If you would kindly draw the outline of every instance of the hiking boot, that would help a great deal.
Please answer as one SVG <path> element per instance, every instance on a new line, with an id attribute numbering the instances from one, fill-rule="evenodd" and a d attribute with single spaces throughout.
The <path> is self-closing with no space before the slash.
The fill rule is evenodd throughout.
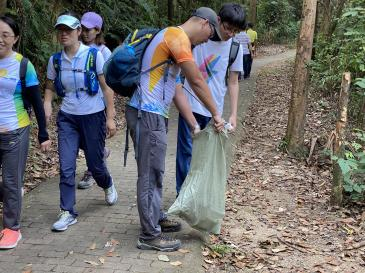
<path id="1" fill-rule="evenodd" d="M 61 210 L 61 211 L 58 216 L 58 220 L 53 224 L 52 229 L 54 231 L 65 231 L 68 227 L 69 226 L 75 224 L 77 221 L 76 217 L 70 214 L 69 211 L 67 211 Z"/>
<path id="2" fill-rule="evenodd" d="M 78 185 L 78 189 L 86 189 L 91 187 L 94 183 L 95 182 L 92 176 L 92 173 L 87 170 L 88 171 L 85 171 L 84 175 L 80 181 L 79 181 Z"/>
<path id="3" fill-rule="evenodd" d="M 158 222 L 161 227 L 161 231 L 164 232 L 177 232 L 181 230 L 181 223 L 177 221 L 168 219 L 169 218 L 164 218 L 166 219 L 159 220 L 159 222 Z"/>
<path id="4" fill-rule="evenodd" d="M 181 246 L 181 241 L 177 239 L 175 239 L 160 235 L 160 236 L 151 240 L 147 240 L 139 239 L 137 242 L 137 248 L 144 250 L 153 250 L 169 252 L 178 250 Z"/>
<path id="5" fill-rule="evenodd" d="M 0 232 L 0 249 L 10 249 L 15 248 L 20 240 L 21 240 L 22 236 L 20 232 L 20 230 L 13 230 L 6 228 Z"/>
<path id="6" fill-rule="evenodd" d="M 118 199 L 118 194 L 115 188 L 114 183 L 109 187 L 110 188 L 104 189 L 105 195 L 105 200 L 107 204 L 107 205 L 111 206 L 115 204 L 117 204 L 116 203 Z"/>

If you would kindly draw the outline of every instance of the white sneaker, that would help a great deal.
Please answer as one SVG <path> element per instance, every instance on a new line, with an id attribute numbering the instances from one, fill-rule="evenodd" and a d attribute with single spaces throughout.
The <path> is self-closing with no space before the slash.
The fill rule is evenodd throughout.
<path id="1" fill-rule="evenodd" d="M 61 211 L 58 216 L 58 220 L 53 224 L 52 229 L 54 231 L 65 231 L 68 227 L 69 226 L 75 224 L 77 221 L 76 217 L 70 214 L 69 211 L 67 211 L 61 210 Z"/>
<path id="2" fill-rule="evenodd" d="M 118 199 L 118 194 L 115 188 L 114 183 L 109 187 L 110 188 L 104 189 L 105 195 L 105 200 L 107 204 L 107 205 L 111 206 L 115 204 L 117 204 L 116 203 Z"/>

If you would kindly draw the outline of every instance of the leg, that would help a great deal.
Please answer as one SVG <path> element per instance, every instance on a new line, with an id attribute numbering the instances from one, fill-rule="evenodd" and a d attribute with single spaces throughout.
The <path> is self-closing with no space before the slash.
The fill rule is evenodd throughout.
<path id="1" fill-rule="evenodd" d="M 20 226 L 20 219 L 22 203 L 21 189 L 25 170 L 25 162 L 28 151 L 29 135 L 29 126 L 21 128 L 6 134 L 0 134 L 0 145 L 2 165 L 3 207 L 3 224 L 4 228 L 15 230 L 19 230 Z"/>
<path id="2" fill-rule="evenodd" d="M 112 179 L 106 166 L 104 159 L 104 152 L 106 133 L 106 120 L 104 111 L 84 116 L 80 116 L 80 131 L 82 146 L 84 147 L 84 151 L 88 168 L 91 172 L 98 186 L 104 189 L 111 187 L 112 183 Z"/>
<path id="3" fill-rule="evenodd" d="M 250 53 L 248 56 L 248 62 L 247 73 L 248 77 L 250 77 L 251 69 L 252 67 L 253 59 Z"/>
<path id="4" fill-rule="evenodd" d="M 61 202 L 60 207 L 62 210 L 70 212 L 70 215 L 77 216 L 74 206 L 76 202 L 75 193 L 75 182 L 76 160 L 80 141 L 80 137 L 77 122 L 77 116 L 64 113 L 65 112 L 60 111 L 58 115 L 57 121 L 58 133 L 58 146 L 60 166 L 60 196 Z"/>

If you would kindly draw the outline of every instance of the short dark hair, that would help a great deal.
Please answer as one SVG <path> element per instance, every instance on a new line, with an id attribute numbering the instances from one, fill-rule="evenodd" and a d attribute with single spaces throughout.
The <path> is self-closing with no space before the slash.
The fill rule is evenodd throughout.
<path id="1" fill-rule="evenodd" d="M 19 26 L 17 22 L 12 18 L 8 16 L 0 16 L 0 21 L 2 21 L 8 25 L 12 30 L 14 33 L 14 34 L 16 37 L 19 36 L 20 32 Z"/>
<path id="2" fill-rule="evenodd" d="M 232 3 L 225 3 L 221 8 L 218 14 L 221 20 L 221 22 L 226 22 L 233 27 L 238 28 L 242 30 L 245 29 L 246 22 L 246 18 L 244 9 L 243 8 L 240 4 Z"/>
<path id="3" fill-rule="evenodd" d="M 254 23 L 248 22 L 247 25 L 248 28 L 253 28 L 254 25 L 252 24 Z"/>

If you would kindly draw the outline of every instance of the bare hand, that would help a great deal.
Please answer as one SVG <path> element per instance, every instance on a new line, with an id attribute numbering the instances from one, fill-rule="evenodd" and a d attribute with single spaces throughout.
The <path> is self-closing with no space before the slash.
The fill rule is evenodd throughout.
<path id="1" fill-rule="evenodd" d="M 219 132 L 223 130 L 224 126 L 224 121 L 220 115 L 217 115 L 213 116 L 215 130 Z"/>
<path id="2" fill-rule="evenodd" d="M 232 129 L 228 131 L 234 131 L 236 130 L 237 122 L 236 116 L 232 116 L 234 115 L 230 116 L 229 121 L 230 125 L 231 123 Z"/>
<path id="3" fill-rule="evenodd" d="M 52 144 L 51 140 L 46 140 L 48 141 L 45 141 L 40 144 L 41 151 L 44 152 L 49 151 L 51 147 L 51 142 Z"/>
<path id="4" fill-rule="evenodd" d="M 115 123 L 113 119 L 107 119 L 106 123 L 107 131 L 107 138 L 109 138 L 113 137 L 116 133 L 116 127 Z"/>
<path id="5" fill-rule="evenodd" d="M 193 136 L 197 135 L 201 130 L 200 126 L 198 125 L 200 124 L 196 124 L 195 126 L 191 131 Z"/>

